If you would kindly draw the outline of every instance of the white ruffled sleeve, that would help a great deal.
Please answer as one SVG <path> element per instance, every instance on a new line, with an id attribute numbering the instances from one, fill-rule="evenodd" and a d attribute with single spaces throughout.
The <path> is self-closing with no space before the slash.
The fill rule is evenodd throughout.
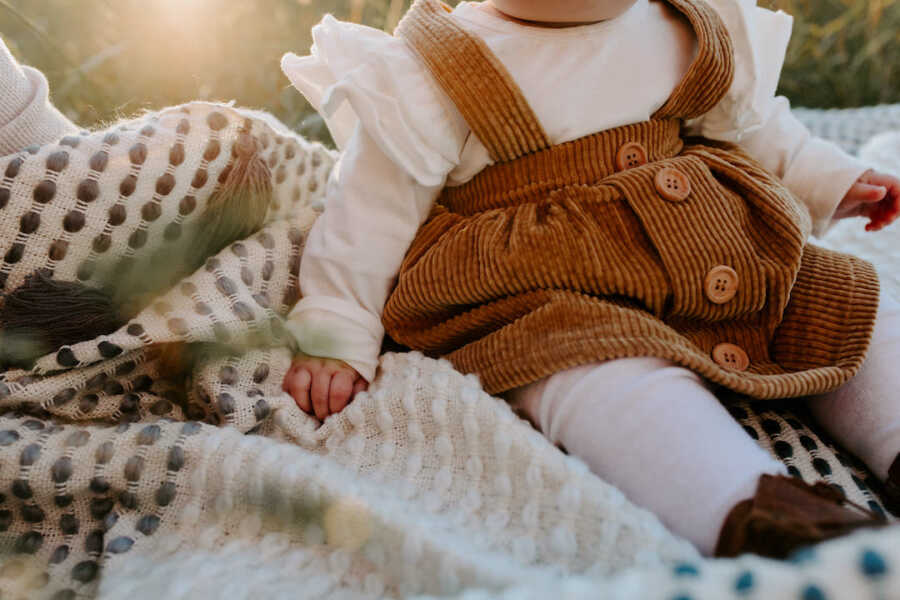
<path id="1" fill-rule="evenodd" d="M 763 125 L 768 117 L 769 107 L 776 91 L 792 30 L 793 18 L 782 11 L 774 12 L 756 6 L 755 0 L 707 0 L 719 14 L 729 32 L 734 46 L 735 60 L 734 78 L 730 89 L 714 108 L 701 117 L 688 123 L 693 133 L 717 140 L 737 142 L 748 132 Z"/>
<path id="2" fill-rule="evenodd" d="M 284 55 L 281 66 L 292 83 L 323 116 L 342 154 L 329 179 L 324 212 L 314 224 L 306 242 L 298 276 L 303 299 L 291 310 L 287 325 L 303 353 L 343 360 L 369 382 L 375 377 L 384 331 L 380 317 L 407 249 L 459 158 L 469 130 L 459 113 L 404 42 L 378 30 L 336 20 L 328 15 L 313 30 L 314 45 L 309 56 Z"/>
<path id="3" fill-rule="evenodd" d="M 840 202 L 856 180 L 867 170 L 867 166 L 832 143 L 812 136 L 808 129 L 791 113 L 789 100 L 775 96 L 794 19 L 782 11 L 774 12 L 756 6 L 755 0 L 707 0 L 720 15 L 732 38 L 735 51 L 735 73 L 732 85 L 721 101 L 708 113 L 687 123 L 688 133 L 713 139 L 737 143 L 766 168 L 782 179 L 785 185 L 809 208 L 813 224 L 813 235 L 823 237 L 835 223 L 833 215 Z"/>
<path id="4" fill-rule="evenodd" d="M 423 186 L 386 156 L 363 127 L 357 126 L 329 179 L 324 213 L 316 220 L 307 238 L 301 261 L 299 279 L 302 298 L 290 313 L 287 326 L 297 341 L 300 350 L 309 355 L 339 359 L 350 365 L 368 381 L 373 381 L 384 333 L 380 317 L 404 257 L 417 231 L 428 215 L 443 184 Z"/>
<path id="5" fill-rule="evenodd" d="M 459 155 L 469 131 L 460 113 L 403 41 L 377 29 L 336 20 L 329 14 L 312 31 L 314 43 L 308 56 L 301 57 L 291 53 L 283 55 L 281 67 L 292 83 L 324 118 L 339 149 L 343 150 L 359 123 L 388 157 L 424 186 L 433 186 L 444 181 L 446 175 L 459 161 Z"/>

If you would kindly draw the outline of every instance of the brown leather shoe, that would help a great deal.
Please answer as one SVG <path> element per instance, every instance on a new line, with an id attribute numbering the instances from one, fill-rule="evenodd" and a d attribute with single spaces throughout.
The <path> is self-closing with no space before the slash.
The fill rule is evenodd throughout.
<path id="1" fill-rule="evenodd" d="M 809 485 L 797 478 L 783 476 L 761 475 L 754 498 L 737 503 L 727 516 L 721 530 L 715 551 L 716 557 L 732 557 L 749 552 L 772 558 L 783 559 L 796 549 L 849 533 L 857 528 L 882 526 L 887 523 L 885 518 L 846 500 L 842 493 L 824 482 Z"/>
<path id="2" fill-rule="evenodd" d="M 900 516 L 900 453 L 890 467 L 887 480 L 884 487 L 884 496 L 886 508 L 895 515 Z"/>

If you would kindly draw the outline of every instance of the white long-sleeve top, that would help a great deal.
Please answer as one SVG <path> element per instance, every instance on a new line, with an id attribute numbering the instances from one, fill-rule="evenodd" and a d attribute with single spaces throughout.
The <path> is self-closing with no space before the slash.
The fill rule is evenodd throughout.
<path id="1" fill-rule="evenodd" d="M 408 248 L 443 186 L 461 185 L 491 163 L 487 150 L 471 132 L 459 112 L 403 41 L 373 28 L 339 21 L 328 15 L 313 30 L 314 43 L 309 56 L 284 55 L 281 66 L 298 91 L 323 115 L 342 155 L 329 180 L 325 213 L 316 221 L 306 243 L 299 274 L 302 298 L 290 314 L 288 325 L 304 353 L 344 360 L 370 382 L 374 378 L 383 336 L 381 313 Z M 600 131 L 646 120 L 663 105 L 686 72 L 696 52 L 696 40 L 688 23 L 663 1 L 638 0 L 626 13 L 608 22 L 567 28 L 543 28 L 511 22 L 473 2 L 461 2 L 450 14 L 467 29 L 482 38 L 516 81 L 554 145 Z M 817 237 L 828 231 L 836 206 L 867 166 L 830 143 L 816 138 L 791 114 L 787 99 L 774 96 L 792 26 L 791 16 L 755 7 L 755 0 L 708 0 L 718 11 L 735 42 L 736 76 L 727 95 L 710 112 L 688 123 L 690 133 L 737 143 L 776 175 L 809 207 Z"/>

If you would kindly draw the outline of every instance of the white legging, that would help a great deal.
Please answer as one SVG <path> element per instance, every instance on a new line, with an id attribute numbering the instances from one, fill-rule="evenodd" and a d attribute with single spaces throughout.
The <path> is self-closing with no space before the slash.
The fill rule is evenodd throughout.
<path id="1" fill-rule="evenodd" d="M 654 512 L 669 528 L 694 543 L 703 554 L 711 555 L 725 516 L 736 503 L 753 495 L 759 475 L 785 473 L 787 469 L 752 440 L 712 393 L 712 387 L 692 371 L 659 358 L 628 358 L 581 366 L 561 372 L 507 393 L 507 398 L 519 406 L 550 440 L 586 462 L 594 473 L 620 488 L 632 501 Z M 813 413 L 824 428 L 863 461 L 883 480 L 900 449 L 900 305 L 883 294 L 869 353 L 858 375 L 835 392 L 806 399 Z"/>

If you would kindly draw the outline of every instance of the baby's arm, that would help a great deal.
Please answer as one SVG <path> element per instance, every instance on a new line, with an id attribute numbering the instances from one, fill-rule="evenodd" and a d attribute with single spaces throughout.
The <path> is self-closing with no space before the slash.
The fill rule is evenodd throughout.
<path id="1" fill-rule="evenodd" d="M 809 207 L 813 222 L 813 234 L 821 238 L 838 219 L 859 216 L 868 216 L 871 221 L 866 229 L 879 229 L 894 219 L 900 202 L 900 183 L 895 178 L 871 171 L 866 164 L 851 156 L 834 144 L 816 137 L 792 114 L 787 98 L 772 98 L 768 111 L 768 117 L 761 127 L 743 136 L 739 142 L 744 149 L 780 178 Z"/>
<path id="2" fill-rule="evenodd" d="M 384 332 L 381 322 L 381 313 L 402 261 L 417 230 L 426 218 L 442 186 L 423 186 L 389 158 L 361 125 L 357 127 L 329 181 L 325 211 L 315 223 L 306 242 L 300 268 L 301 300 L 289 315 L 288 327 L 297 339 L 300 351 L 284 381 L 284 387 L 294 398 L 300 408 L 322 419 L 343 409 L 357 392 L 367 387 L 374 377 Z"/>
<path id="3" fill-rule="evenodd" d="M 867 229 L 877 229 L 889 223 L 900 211 L 900 180 L 869 171 L 867 165 L 849 155 L 834 144 L 815 137 L 791 112 L 788 100 L 775 94 L 792 28 L 792 18 L 781 11 L 775 12 L 757 6 L 754 0 L 707 0 L 719 13 L 731 35 L 735 53 L 735 73 L 731 88 L 719 104 L 703 116 L 688 123 L 688 132 L 719 140 L 737 142 L 766 168 L 780 177 L 791 191 L 809 208 L 813 223 L 813 236 L 822 237 L 838 219 L 850 216 L 867 216 L 871 219 Z"/>
<path id="4" fill-rule="evenodd" d="M 47 80 L 41 72 L 31 67 L 19 65 L 1 38 L 0 40 L 0 156 L 12 154 L 32 145 L 42 145 L 58 139 L 64 135 L 77 132 L 77 128 L 48 101 L 49 89 Z"/>

